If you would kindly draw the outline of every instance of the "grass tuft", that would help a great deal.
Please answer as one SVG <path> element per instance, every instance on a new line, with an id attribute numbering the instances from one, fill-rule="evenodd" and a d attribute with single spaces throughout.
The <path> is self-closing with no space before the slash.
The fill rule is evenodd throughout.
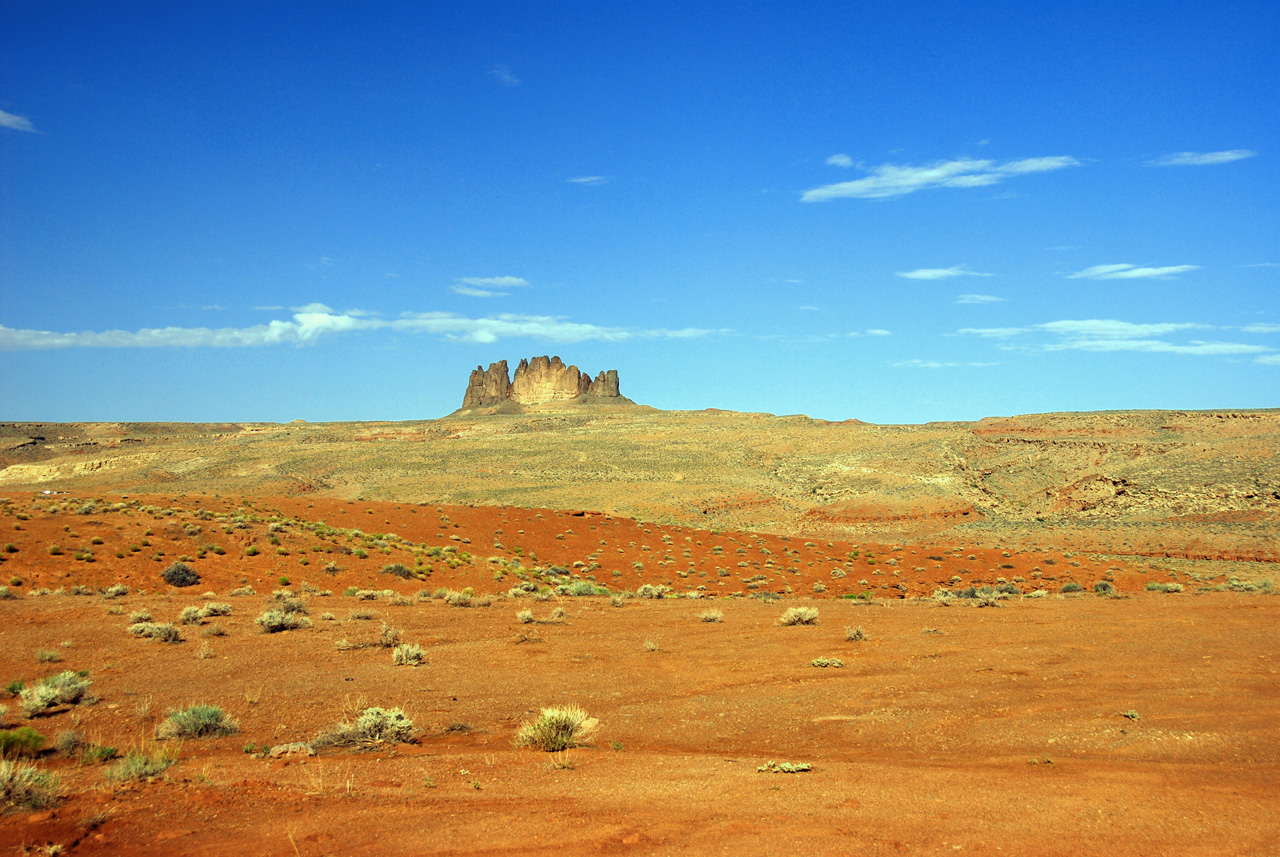
<path id="1" fill-rule="evenodd" d="M 529 746 L 549 752 L 557 752 L 582 745 L 598 725 L 598 720 L 589 717 L 585 711 L 575 705 L 556 708 L 543 708 L 537 720 L 524 724 L 518 731 L 515 738 L 515 747 Z"/>

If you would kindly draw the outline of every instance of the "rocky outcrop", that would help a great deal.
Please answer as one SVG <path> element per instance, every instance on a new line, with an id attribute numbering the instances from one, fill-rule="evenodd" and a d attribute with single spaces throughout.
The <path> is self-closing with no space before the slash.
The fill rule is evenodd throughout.
<path id="1" fill-rule="evenodd" d="M 501 404 L 510 398 L 511 383 L 509 379 L 507 362 L 503 360 L 490 365 L 488 370 L 482 370 L 479 366 L 471 373 L 462 408 L 469 409 Z"/>
<path id="2" fill-rule="evenodd" d="M 492 363 L 487 370 L 478 367 L 472 372 L 461 410 L 499 406 L 511 403 L 517 406 L 543 405 L 568 401 L 629 403 L 620 393 L 617 370 L 602 371 L 593 379 L 573 365 L 565 365 L 560 357 L 539 356 L 520 360 L 513 377 L 509 379 L 507 360 Z"/>

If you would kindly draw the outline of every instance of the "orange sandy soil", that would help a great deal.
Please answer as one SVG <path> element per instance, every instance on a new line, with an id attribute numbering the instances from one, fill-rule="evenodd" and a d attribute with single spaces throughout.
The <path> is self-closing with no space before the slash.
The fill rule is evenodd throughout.
<path id="1" fill-rule="evenodd" d="M 169 743 L 181 761 L 154 782 L 110 783 L 102 768 L 46 751 L 36 762 L 60 777 L 65 797 L 54 809 L 0 815 L 0 847 L 33 854 L 52 843 L 69 853 L 278 855 L 474 853 L 813 854 L 964 853 L 1055 854 L 1280 854 L 1280 680 L 1280 600 L 1256 593 L 1143 591 L 1147 580 L 1171 580 L 1148 566 L 1049 551 L 1005 551 L 960 545 L 861 545 L 659 526 L 593 514 L 504 508 L 199 496 L 103 498 L 83 514 L 82 498 L 11 494 L 0 507 L 0 543 L 13 543 L 0 572 L 17 597 L 0 601 L 0 683 L 86 669 L 98 701 L 29 719 L 0 691 L 7 727 L 30 725 L 50 739 L 69 729 L 98 744 L 154 750 L 154 728 L 170 709 L 198 702 L 220 705 L 239 722 L 239 735 Z M 372 705 L 402 708 L 421 731 L 416 744 L 270 760 L 243 749 L 311 739 L 324 728 Z M 528 578 L 536 566 L 573 565 L 616 592 L 651 582 L 715 597 L 698 600 L 627 600 L 621 609 L 603 597 L 505 598 L 520 576 L 508 562 L 519 546 Z M 601 722 L 590 746 L 570 751 L 557 769 L 550 754 L 512 747 L 512 735 L 544 705 L 578 703 Z M 183 629 L 184 641 L 169 645 L 129 636 L 129 612 L 146 608 L 163 623 L 208 593 L 233 605 L 231 615 Z M 1005 578 L 1026 592 L 1040 585 L 1055 594 L 989 609 L 922 599 L 955 574 L 967 585 Z M 284 575 L 307 600 L 313 627 L 266 636 L 254 623 Z M 337 649 L 336 641 L 370 642 L 378 632 L 382 618 L 427 650 L 427 665 L 396 668 L 386 648 Z M 404 593 L 470 587 L 494 597 L 489 607 L 454 608 L 437 599 L 343 596 L 351 586 Z M 161 582 L 160 570 L 184 554 L 203 579 L 196 587 L 176 589 Z M 1090 587 L 1109 572 L 1123 598 L 1056 594 L 1067 580 Z M 783 627 L 776 620 L 795 604 L 818 607 L 819 625 Z M 34 592 L 117 584 L 132 588 L 120 598 Z M 758 773 L 770 761 L 811 763 L 808 774 Z M 391 561 L 419 570 L 420 581 L 380 573 Z M 748 596 L 789 588 L 796 594 L 774 604 Z M 475 556 L 449 569 L 443 545 Z M 817 657 L 840 658 L 844 668 L 814 668 Z M 349 618 L 354 608 L 377 611 L 374 622 Z M 846 641 L 846 627 L 862 627 L 868 640 Z M 61 654 L 57 663 L 37 663 L 40 648 Z M 868 590 L 872 603 L 832 598 Z M 303 580 L 337 595 L 304 594 Z M 522 625 L 514 615 L 525 608 L 540 621 Z M 710 608 L 724 613 L 720 623 L 699 621 Z M 258 594 L 229 597 L 246 583 Z M 207 636 L 215 620 L 227 636 Z"/>

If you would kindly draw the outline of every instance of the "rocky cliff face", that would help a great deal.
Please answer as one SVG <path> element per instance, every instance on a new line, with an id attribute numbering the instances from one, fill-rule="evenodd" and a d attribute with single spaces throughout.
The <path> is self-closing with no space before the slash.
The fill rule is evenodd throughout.
<path id="1" fill-rule="evenodd" d="M 462 406 L 463 410 L 501 405 L 510 402 L 520 406 L 537 405 L 574 400 L 584 397 L 589 400 L 628 402 L 620 393 L 617 370 L 602 371 L 593 379 L 573 365 L 565 365 L 560 357 L 540 356 L 521 360 L 509 381 L 507 361 L 493 362 L 486 371 L 479 366 L 472 372 Z"/>
<path id="2" fill-rule="evenodd" d="M 507 361 L 492 363 L 486 371 L 478 367 L 471 373 L 462 408 L 469 409 L 500 404 L 510 398 L 510 384 Z"/>

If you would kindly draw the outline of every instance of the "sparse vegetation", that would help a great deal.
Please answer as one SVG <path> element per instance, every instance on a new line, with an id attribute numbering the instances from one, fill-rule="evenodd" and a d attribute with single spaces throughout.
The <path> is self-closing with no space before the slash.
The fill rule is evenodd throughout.
<path id="1" fill-rule="evenodd" d="M 151 779 L 162 774 L 177 762 L 176 752 L 170 750 L 151 752 L 139 749 L 130 751 L 107 770 L 105 775 L 108 781 L 122 782 Z"/>
<path id="2" fill-rule="evenodd" d="M 589 717 L 585 711 L 576 706 L 542 708 L 539 718 L 534 721 L 522 725 L 516 735 L 514 743 L 518 747 L 530 746 L 548 752 L 557 752 L 583 745 L 598 725 L 598 721 Z"/>
<path id="3" fill-rule="evenodd" d="M 72 671 L 65 671 L 59 674 L 43 679 L 34 686 L 24 687 L 20 693 L 20 705 L 27 717 L 37 717 L 51 708 L 62 705 L 73 705 L 97 701 L 87 692 L 92 682 Z"/>
<path id="4" fill-rule="evenodd" d="M 867 633 L 860 627 L 846 627 L 846 641 L 853 642 L 860 642 L 869 639 Z"/>
<path id="5" fill-rule="evenodd" d="M 9 759 L 24 757 L 33 757 L 37 755 L 46 742 L 46 738 L 30 726 L 26 726 L 13 729 L 0 730 L 0 758 Z"/>
<path id="6" fill-rule="evenodd" d="M 179 561 L 171 564 L 161 573 L 162 579 L 171 586 L 182 588 L 197 585 L 201 579 L 198 573 L 184 562 Z"/>
<path id="7" fill-rule="evenodd" d="M 779 619 L 779 624 L 784 626 L 805 625 L 817 625 L 819 614 L 817 608 L 805 606 L 803 607 L 793 607 L 786 610 Z"/>
<path id="8" fill-rule="evenodd" d="M 260 626 L 264 633 L 274 633 L 311 627 L 310 619 L 298 612 L 287 611 L 282 609 L 273 609 L 265 612 L 254 621 Z"/>
<path id="9" fill-rule="evenodd" d="M 829 667 L 840 668 L 844 666 L 842 661 L 838 658 L 832 657 L 820 657 L 812 660 L 811 665 L 815 667 L 825 668 Z"/>
<path id="10" fill-rule="evenodd" d="M 392 658 L 393 665 L 402 665 L 415 666 L 420 665 L 425 662 L 426 657 L 425 652 L 419 644 L 402 644 L 397 646 L 393 649 Z"/>
<path id="11" fill-rule="evenodd" d="M 353 722 L 342 722 L 321 733 L 310 744 L 316 750 L 329 747 L 342 747 L 365 750 L 389 743 L 411 743 L 414 739 L 415 729 L 411 721 L 400 708 L 386 709 L 374 707 L 362 710 Z"/>
<path id="12" fill-rule="evenodd" d="M 194 704 L 184 709 L 172 710 L 156 729 L 156 737 L 160 739 L 218 737 L 232 734 L 238 731 L 238 725 L 224 713 L 222 709 L 216 706 L 204 704 Z"/>
<path id="13" fill-rule="evenodd" d="M 0 813 L 21 809 L 41 809 L 54 805 L 59 799 L 59 780 L 53 775 L 37 768 L 30 763 L 5 760 L 0 760 Z"/>
<path id="14" fill-rule="evenodd" d="M 181 636 L 177 627 L 171 623 L 155 623 L 147 621 L 141 621 L 130 625 L 128 631 L 136 637 L 152 639 L 167 643 L 174 643 L 181 642 Z"/>

